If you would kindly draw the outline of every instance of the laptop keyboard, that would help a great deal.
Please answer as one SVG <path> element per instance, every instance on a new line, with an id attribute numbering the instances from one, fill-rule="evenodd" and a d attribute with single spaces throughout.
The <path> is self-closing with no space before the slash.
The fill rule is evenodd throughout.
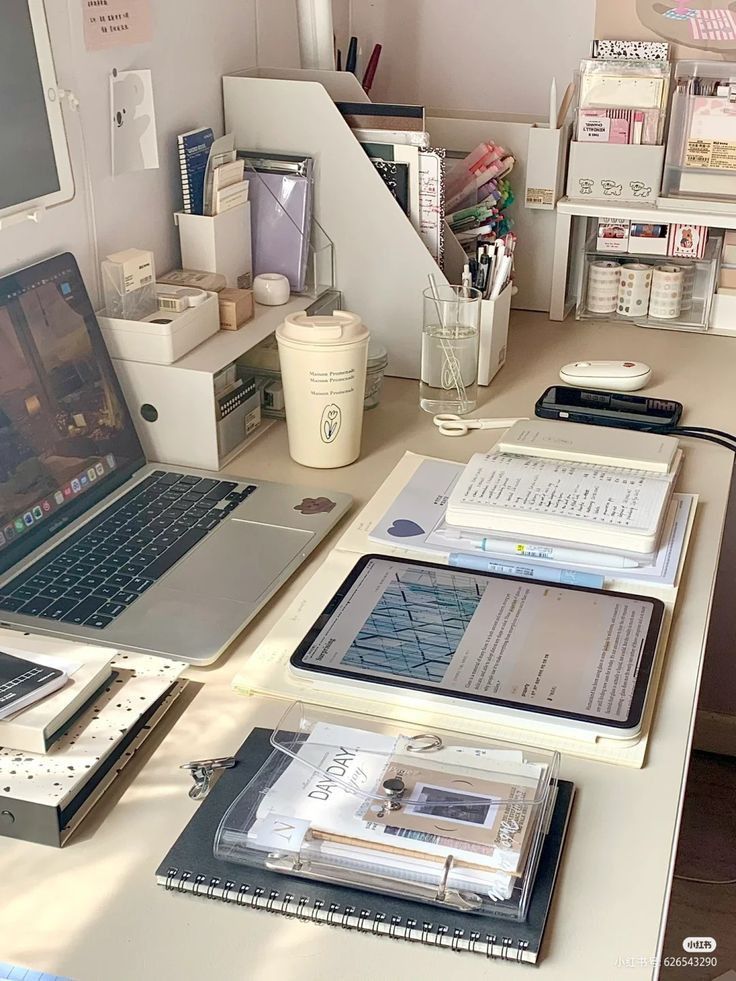
<path id="1" fill-rule="evenodd" d="M 127 609 L 148 589 L 215 528 L 223 518 L 256 490 L 257 486 L 157 470 L 23 573 L 2 587 L 0 593 L 0 611 L 8 611 L 102 630 Z"/>

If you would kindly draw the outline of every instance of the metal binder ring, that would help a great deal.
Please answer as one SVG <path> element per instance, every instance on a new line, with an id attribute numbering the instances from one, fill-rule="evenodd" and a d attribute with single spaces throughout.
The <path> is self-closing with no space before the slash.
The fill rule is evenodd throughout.
<path id="1" fill-rule="evenodd" d="M 446 898 L 447 888 L 447 884 L 454 860 L 452 855 L 449 854 L 444 865 L 442 875 L 436 896 L 437 901 L 444 902 Z"/>
<path id="2" fill-rule="evenodd" d="M 218 886 L 221 881 L 219 877 L 213 877 L 211 879 L 206 892 L 206 898 L 211 899 L 213 898 L 214 889 Z"/>
<path id="3" fill-rule="evenodd" d="M 425 733 L 412 737 L 407 744 L 407 751 L 420 753 L 438 751 L 444 746 L 442 740 L 437 734 Z"/>

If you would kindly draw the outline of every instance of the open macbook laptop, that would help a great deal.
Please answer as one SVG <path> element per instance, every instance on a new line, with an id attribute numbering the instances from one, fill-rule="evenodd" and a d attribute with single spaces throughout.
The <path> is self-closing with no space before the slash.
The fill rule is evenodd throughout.
<path id="1" fill-rule="evenodd" d="M 146 462 L 74 256 L 65 253 L 0 279 L 0 625 L 207 664 L 215 659 L 347 511 L 352 499 L 325 489 L 299 487 Z"/>

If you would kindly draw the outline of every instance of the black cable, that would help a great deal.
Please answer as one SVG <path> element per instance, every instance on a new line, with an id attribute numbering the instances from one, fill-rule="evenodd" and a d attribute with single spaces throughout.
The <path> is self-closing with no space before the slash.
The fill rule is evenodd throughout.
<path id="1" fill-rule="evenodd" d="M 736 453 L 736 437 L 727 437 L 734 442 L 728 442 L 718 436 L 699 431 L 690 431 L 683 427 L 669 430 L 664 430 L 667 434 L 678 435 L 704 440 L 721 446 L 735 453 Z"/>
<path id="2" fill-rule="evenodd" d="M 706 433 L 718 436 L 726 440 L 736 443 L 736 436 L 726 432 L 708 427 L 703 427 L 688 425 L 681 425 L 683 426 L 673 427 L 675 432 L 679 430 L 686 431 L 691 434 L 698 433 Z"/>
<path id="3" fill-rule="evenodd" d="M 736 453 L 736 436 L 722 431 L 705 427 L 685 426 L 670 427 L 666 426 L 648 426 L 645 431 L 669 435 L 677 435 L 705 440 L 721 446 Z"/>

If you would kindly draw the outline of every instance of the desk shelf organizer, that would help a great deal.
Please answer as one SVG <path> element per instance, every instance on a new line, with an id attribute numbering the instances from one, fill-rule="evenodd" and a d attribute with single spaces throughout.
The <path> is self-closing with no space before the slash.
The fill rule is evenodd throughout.
<path id="1" fill-rule="evenodd" d="M 411 222 L 406 218 L 336 107 L 335 101 L 368 102 L 368 98 L 353 73 L 259 68 L 245 70 L 223 77 L 225 127 L 235 135 L 236 147 L 254 150 L 306 153 L 315 157 L 315 217 L 335 245 L 336 287 L 343 293 L 345 306 L 361 315 L 375 339 L 388 349 L 390 375 L 419 378 L 423 294 L 431 273 L 439 284 L 460 283 L 465 253 L 446 225 L 444 267 L 441 271 Z M 490 136 L 507 146 L 519 160 L 525 159 L 530 130 L 536 121 L 534 117 L 498 118 L 480 113 L 463 114 L 427 109 L 426 124 L 432 145 L 462 155 Z M 534 261 L 518 249 L 517 284 L 526 308 L 548 310 L 554 213 L 517 208 L 513 213 L 517 231 L 530 243 L 546 242 L 550 245 L 548 269 L 534 269 Z M 480 384 L 488 384 L 505 359 L 507 321 L 500 317 L 511 296 L 483 302 L 481 336 L 486 338 L 484 350 L 498 352 L 496 362 L 480 366 Z M 525 177 L 523 167 L 514 170 L 514 182 L 523 188 Z"/>
<path id="2" fill-rule="evenodd" d="M 237 331 L 221 331 L 172 364 L 153 364 L 113 358 L 113 363 L 147 458 L 162 463 L 216 471 L 222 468 L 250 442 L 273 424 L 273 420 L 264 421 L 251 435 L 244 426 L 241 433 L 233 432 L 233 418 L 227 419 L 220 409 L 215 379 L 231 369 L 234 378 L 251 378 L 250 374 L 239 372 L 238 362 L 249 349 L 271 335 L 288 314 L 306 310 L 312 314 L 327 314 L 340 307 L 340 295 L 336 291 L 318 288 L 312 295 L 294 295 L 286 305 L 271 307 L 255 304 L 255 318 Z"/>
<path id="3" fill-rule="evenodd" d="M 721 259 L 723 240 L 721 236 L 711 234 L 703 259 L 691 259 L 631 252 L 625 253 L 615 253 L 600 251 L 596 248 L 596 237 L 597 219 L 589 219 L 589 235 L 583 254 L 583 261 L 579 263 L 577 271 L 576 306 L 576 320 L 616 321 L 632 323 L 642 326 L 681 330 L 706 331 L 710 325 L 711 312 Z M 639 263 L 654 267 L 661 265 L 673 265 L 685 267 L 686 273 L 692 276 L 692 304 L 683 305 L 682 313 L 677 319 L 669 320 L 649 316 L 633 317 L 613 313 L 601 314 L 591 312 L 587 304 L 590 264 L 599 260 L 613 261 L 621 265 L 628 263 Z"/>

